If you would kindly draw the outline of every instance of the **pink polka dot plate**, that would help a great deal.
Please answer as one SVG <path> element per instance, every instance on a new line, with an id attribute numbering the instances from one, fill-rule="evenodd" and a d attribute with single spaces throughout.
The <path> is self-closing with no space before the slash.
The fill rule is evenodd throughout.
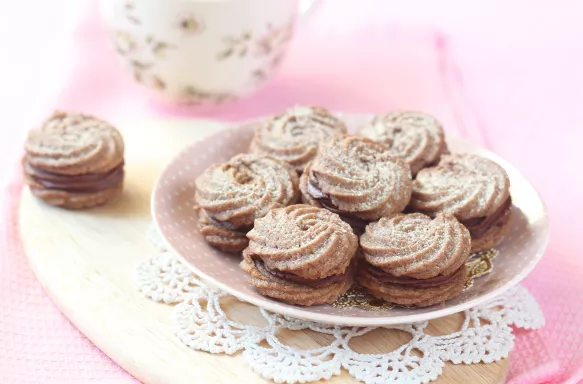
<path id="1" fill-rule="evenodd" d="M 291 305 L 260 295 L 255 288 L 246 282 L 244 272 L 239 268 L 240 256 L 227 254 L 208 246 L 198 231 L 196 214 L 193 210 L 194 200 L 194 179 L 213 163 L 224 161 L 237 154 L 248 150 L 255 122 L 223 130 L 187 147 L 174 158 L 160 176 L 154 190 L 152 198 L 152 215 L 157 226 L 168 247 L 200 277 L 242 300 L 272 311 L 303 319 L 326 323 L 344 325 L 377 326 L 417 322 L 445 316 L 485 303 L 518 283 L 532 271 L 542 256 L 549 238 L 549 222 L 544 204 L 536 190 L 519 171 L 506 161 L 493 153 L 464 140 L 448 137 L 447 141 L 451 152 L 466 152 L 473 153 L 492 159 L 505 168 L 510 178 L 513 210 L 509 233 L 497 248 L 498 254 L 489 273 L 474 279 L 472 285 L 457 297 L 444 303 L 424 308 L 412 308 L 384 305 L 374 308 L 361 305 L 350 306 L 350 299 L 344 301 L 344 305 L 323 305 L 308 307 Z M 343 116 L 352 130 L 369 117 L 362 115 Z"/>

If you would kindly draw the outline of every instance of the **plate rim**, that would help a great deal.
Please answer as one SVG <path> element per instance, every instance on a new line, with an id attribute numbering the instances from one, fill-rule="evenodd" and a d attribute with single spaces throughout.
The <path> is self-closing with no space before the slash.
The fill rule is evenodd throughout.
<path id="1" fill-rule="evenodd" d="M 166 247 L 173 253 L 193 272 L 203 280 L 209 282 L 240 300 L 273 312 L 304 320 L 343 326 L 388 326 L 427 321 L 461 312 L 481 305 L 499 296 L 518 284 L 532 272 L 544 255 L 550 239 L 550 223 L 547 207 L 540 193 L 527 177 L 508 161 L 495 153 L 471 141 L 448 132 L 446 134 L 446 141 L 453 140 L 467 144 L 477 149 L 487 151 L 489 155 L 494 157 L 505 168 L 509 167 L 521 177 L 535 193 L 538 201 L 542 208 L 544 224 L 543 229 L 545 237 L 541 244 L 540 250 L 535 258 L 519 273 L 504 285 L 474 299 L 454 306 L 420 314 L 412 314 L 387 317 L 362 317 L 331 315 L 302 310 L 301 306 L 294 308 L 283 305 L 273 299 L 250 296 L 222 283 L 203 272 L 181 255 L 164 236 L 157 219 L 155 205 L 160 183 L 169 168 L 181 155 L 200 142 L 221 134 L 226 130 L 238 129 L 262 118 L 258 118 L 238 123 L 227 123 L 227 127 L 219 131 L 189 143 L 171 159 L 157 177 L 153 189 L 150 200 L 150 209 L 152 220 Z M 355 116 L 366 116 L 369 114 L 344 114 Z"/>

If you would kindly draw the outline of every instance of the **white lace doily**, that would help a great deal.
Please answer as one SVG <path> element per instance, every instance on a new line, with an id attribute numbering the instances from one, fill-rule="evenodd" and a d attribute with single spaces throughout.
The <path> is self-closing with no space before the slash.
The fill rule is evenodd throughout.
<path id="1" fill-rule="evenodd" d="M 544 326 L 544 317 L 536 301 L 524 287 L 517 286 L 487 304 L 464 311 L 464 321 L 459 331 L 446 335 L 434 336 L 425 332 L 430 322 L 423 322 L 387 327 L 409 333 L 412 339 L 392 352 L 380 354 L 368 354 L 355 352 L 349 345 L 351 339 L 368 333 L 375 328 L 335 326 L 296 319 L 262 310 L 261 314 L 267 321 L 266 326 L 253 326 L 230 319 L 221 306 L 231 296 L 205 284 L 193 274 L 174 256 L 163 247 L 163 242 L 155 231 L 151 229 L 149 236 L 153 244 L 158 246 L 161 253 L 154 255 L 136 267 L 136 281 L 138 289 L 152 300 L 167 303 L 178 303 L 173 314 L 176 334 L 183 343 L 193 349 L 215 353 L 233 354 L 240 351 L 252 369 L 265 378 L 280 383 L 303 383 L 329 378 L 340 373 L 342 367 L 358 380 L 366 384 L 389 383 L 429 383 L 441 374 L 446 360 L 456 364 L 490 363 L 508 356 L 514 344 L 514 337 L 511 326 L 527 329 L 536 329 Z M 332 336 L 330 345 L 315 349 L 303 349 L 292 347 L 281 342 L 277 335 L 279 329 L 298 330 L 307 329 Z"/>

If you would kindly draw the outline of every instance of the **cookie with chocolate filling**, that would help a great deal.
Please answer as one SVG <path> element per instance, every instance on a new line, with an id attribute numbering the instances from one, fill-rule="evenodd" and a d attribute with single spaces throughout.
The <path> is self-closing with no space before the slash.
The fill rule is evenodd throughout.
<path id="1" fill-rule="evenodd" d="M 95 117 L 84 114 L 56 111 L 37 129 L 29 132 L 25 145 L 25 154 L 22 161 L 25 180 L 34 195 L 49 204 L 70 209 L 87 208 L 104 204 L 123 190 L 124 168 L 124 144 L 121 134 L 112 125 Z"/>
<path id="2" fill-rule="evenodd" d="M 303 203 L 325 208 L 338 214 L 356 229 L 363 229 L 368 222 L 402 211 L 408 203 L 411 195 L 411 174 L 409 166 L 403 159 L 390 154 L 385 144 L 361 137 L 342 135 L 330 140 L 322 146 L 319 153 L 313 161 L 307 165 L 300 179 L 300 187 Z"/>
<path id="3" fill-rule="evenodd" d="M 469 154 L 444 155 L 437 166 L 420 170 L 413 184 L 413 192 L 410 207 L 414 211 L 421 212 L 433 217 L 440 212 L 445 212 L 453 215 L 469 229 L 472 239 L 472 252 L 488 249 L 499 243 L 508 230 L 511 212 L 510 182 L 506 170 L 493 161 L 477 155 Z"/>
<path id="4" fill-rule="evenodd" d="M 290 164 L 298 173 L 302 172 L 308 162 L 316 156 L 320 143 L 331 137 L 346 133 L 347 129 L 344 123 L 325 109 L 321 107 L 293 107 L 259 125 L 256 129 L 251 144 L 251 152 L 273 156 Z"/>
<path id="5" fill-rule="evenodd" d="M 208 244 L 225 252 L 232 253 L 238 253 L 247 247 L 248 241 L 246 234 L 248 229 L 246 228 L 237 229 L 226 226 L 211 219 L 202 210 L 199 214 L 198 224 L 200 233 Z"/>
<path id="6" fill-rule="evenodd" d="M 265 217 L 256 220 L 254 228 L 247 235 L 250 245 L 243 251 L 243 260 L 239 266 L 248 274 L 248 282 L 256 287 L 261 294 L 292 304 L 308 306 L 332 302 L 351 287 L 354 277 L 354 257 L 358 247 L 358 239 L 348 224 L 341 220 L 337 214 L 324 209 L 301 204 L 271 210 Z"/>
<path id="7" fill-rule="evenodd" d="M 199 211 L 199 228 L 206 241 L 211 245 L 227 252 L 240 252 L 247 246 L 246 234 L 253 226 L 255 219 L 265 216 L 270 209 L 286 206 L 295 203 L 299 197 L 297 173 L 287 164 L 269 156 L 250 154 L 242 154 L 231 158 L 228 162 L 214 164 L 205 170 L 196 180 L 195 209 Z"/>
<path id="8" fill-rule="evenodd" d="M 360 129 L 359 134 L 365 137 L 385 143 L 390 147 L 391 153 L 404 158 L 411 168 L 413 177 L 423 168 L 436 165 L 440 159 L 441 155 L 448 153 L 443 127 L 439 121 L 434 117 L 425 113 L 416 111 L 397 111 L 383 115 L 377 115 Z"/>
<path id="9" fill-rule="evenodd" d="M 467 279 L 466 261 L 470 252 L 471 242 L 469 231 L 451 215 L 440 213 L 434 219 L 419 213 L 399 214 L 369 224 L 360 239 L 361 251 L 366 263 L 360 263 L 357 276 L 358 282 L 374 296 L 396 304 L 421 307 L 433 305 L 455 297 L 461 292 Z"/>

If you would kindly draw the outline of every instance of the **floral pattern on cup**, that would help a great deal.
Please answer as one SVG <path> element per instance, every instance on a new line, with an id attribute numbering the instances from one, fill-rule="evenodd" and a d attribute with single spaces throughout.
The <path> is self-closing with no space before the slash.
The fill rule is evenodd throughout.
<path id="1" fill-rule="evenodd" d="M 270 77 L 274 70 L 278 67 L 284 56 L 284 48 L 291 38 L 293 31 L 293 22 L 291 22 L 281 28 L 274 28 L 268 25 L 268 32 L 258 40 L 257 44 L 258 48 L 258 55 L 267 57 L 267 60 L 263 61 L 261 66 L 252 71 L 249 82 L 254 85 L 257 86 L 264 82 Z"/>
<path id="2" fill-rule="evenodd" d="M 150 0 L 107 0 L 101 9 L 111 35 L 116 51 L 124 66 L 136 81 L 171 100 L 181 103 L 185 101 L 192 104 L 213 104 L 248 95 L 269 79 L 283 56 L 290 40 L 298 15 L 297 0 L 280 0 L 277 6 L 266 6 L 244 1 L 219 3 L 195 1 L 191 2 Z M 244 18 L 239 16 L 249 12 L 252 17 Z M 217 7 L 222 8 L 226 12 L 218 12 Z M 190 68 L 187 62 L 194 63 Z"/>
<path id="3" fill-rule="evenodd" d="M 185 36 L 192 36 L 199 35 L 206 29 L 206 25 L 203 20 L 199 18 L 195 15 L 191 13 L 185 13 L 178 15 L 176 23 L 179 30 L 180 29 Z"/>
<path id="4" fill-rule="evenodd" d="M 275 27 L 270 24 L 267 25 L 266 32 L 258 38 L 255 43 L 256 47 L 256 56 L 269 56 L 275 52 L 280 52 L 285 45 L 292 38 L 294 21 L 291 21 L 280 27 Z"/>
<path id="5" fill-rule="evenodd" d="M 221 104 L 228 101 L 232 101 L 237 99 L 237 96 L 229 93 L 219 92 L 215 92 L 207 91 L 191 85 L 187 85 L 182 89 L 183 102 L 188 104 L 197 105 L 209 102 L 215 104 Z"/>
<path id="6" fill-rule="evenodd" d="M 217 60 L 224 60 L 231 57 L 237 57 L 242 58 L 246 57 L 248 53 L 252 53 L 256 57 L 262 57 L 280 53 L 291 38 L 293 32 L 294 20 L 288 22 L 284 25 L 279 27 L 275 27 L 270 23 L 266 24 L 265 32 L 254 38 L 252 31 L 245 31 L 236 36 L 227 36 L 223 38 L 225 46 L 217 55 Z"/>
<path id="7" fill-rule="evenodd" d="M 132 69 L 134 80 L 150 88 L 161 90 L 165 89 L 166 85 L 162 78 L 157 75 L 150 73 L 150 69 L 152 68 L 153 64 L 149 63 L 144 63 L 137 60 L 129 60 L 128 63 Z"/>
<path id="8" fill-rule="evenodd" d="M 266 61 L 263 66 L 257 68 L 251 72 L 249 82 L 254 85 L 259 85 L 267 80 L 275 69 L 276 69 L 283 58 L 283 51 L 282 51 L 272 57 L 271 59 Z"/>
<path id="9" fill-rule="evenodd" d="M 146 72 L 141 72 L 137 71 L 133 73 L 136 81 L 150 88 L 160 90 L 164 90 L 166 87 L 166 83 L 162 78 L 157 75 Z"/>
<path id="10" fill-rule="evenodd" d="M 129 32 L 124 30 L 119 30 L 114 32 L 114 43 L 116 51 L 120 54 L 124 56 L 129 54 L 136 49 L 137 45 L 135 40 Z"/>
<path id="11" fill-rule="evenodd" d="M 247 31 L 238 36 L 228 36 L 222 39 L 225 44 L 225 48 L 217 54 L 217 60 L 223 60 L 233 56 L 242 58 L 246 56 L 249 50 L 249 46 L 252 40 L 252 32 Z"/>
<path id="12" fill-rule="evenodd" d="M 133 24 L 137 24 L 137 25 L 141 24 L 141 22 L 139 18 L 135 15 L 135 7 L 136 9 L 134 2 L 130 0 L 126 0 L 124 5 L 125 17 L 125 18 Z"/>
<path id="13" fill-rule="evenodd" d="M 175 45 L 162 41 L 155 40 L 152 35 L 147 36 L 145 41 L 148 46 L 155 57 L 160 58 L 165 58 L 168 50 L 170 49 L 174 49 Z"/>
<path id="14" fill-rule="evenodd" d="M 166 82 L 158 75 L 151 73 L 151 70 L 158 59 L 164 59 L 170 49 L 175 49 L 174 45 L 158 39 L 151 35 L 140 38 L 135 36 L 126 30 L 118 30 L 114 32 L 114 42 L 116 51 L 126 59 L 126 63 L 130 66 L 134 79 L 138 82 L 150 88 L 161 90 L 166 89 Z"/>

